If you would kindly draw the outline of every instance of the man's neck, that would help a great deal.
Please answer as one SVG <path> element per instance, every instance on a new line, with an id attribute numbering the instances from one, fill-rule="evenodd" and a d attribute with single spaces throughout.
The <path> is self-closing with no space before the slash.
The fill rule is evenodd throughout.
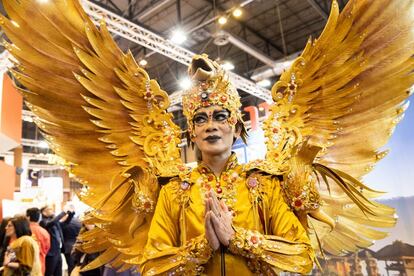
<path id="1" fill-rule="evenodd" d="M 218 155 L 209 155 L 203 156 L 202 161 L 203 164 L 210 168 L 210 169 L 216 176 L 220 176 L 220 175 L 224 169 L 230 156 L 231 156 L 231 152 L 226 153 L 228 152 Z"/>

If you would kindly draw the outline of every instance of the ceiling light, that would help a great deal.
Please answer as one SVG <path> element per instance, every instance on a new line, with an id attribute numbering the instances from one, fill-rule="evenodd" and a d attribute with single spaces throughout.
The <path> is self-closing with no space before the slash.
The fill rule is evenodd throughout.
<path id="1" fill-rule="evenodd" d="M 258 82 L 257 81 L 257 85 L 261 86 L 262 87 L 269 87 L 271 84 L 270 80 L 266 79 L 264 79 L 262 80 Z"/>
<path id="2" fill-rule="evenodd" d="M 238 18 L 239 17 L 241 16 L 243 12 L 242 11 L 240 8 L 235 8 L 237 9 L 234 9 L 232 13 L 234 17 Z"/>
<path id="3" fill-rule="evenodd" d="M 145 59 L 141 59 L 139 62 L 139 64 L 141 67 L 145 67 L 148 63 Z"/>
<path id="4" fill-rule="evenodd" d="M 172 42 L 176 44 L 181 44 L 186 41 L 187 38 L 183 31 L 179 29 L 175 29 L 177 30 L 174 30 L 170 39 L 171 41 Z"/>
<path id="5" fill-rule="evenodd" d="M 190 78 L 186 77 L 182 78 L 179 82 L 179 86 L 180 84 L 181 89 L 186 90 L 190 88 L 191 88 L 192 84 L 192 82 Z"/>
<path id="6" fill-rule="evenodd" d="M 41 141 L 38 143 L 38 147 L 47 149 L 48 147 L 49 149 L 49 146 L 47 142 L 45 141 Z"/>
<path id="7" fill-rule="evenodd" d="M 221 16 L 218 20 L 218 23 L 221 25 L 223 25 L 227 23 L 227 18 L 225 16 Z"/>
<path id="8" fill-rule="evenodd" d="M 221 66 L 224 70 L 230 71 L 234 69 L 235 67 L 232 63 L 228 62 L 224 62 Z"/>

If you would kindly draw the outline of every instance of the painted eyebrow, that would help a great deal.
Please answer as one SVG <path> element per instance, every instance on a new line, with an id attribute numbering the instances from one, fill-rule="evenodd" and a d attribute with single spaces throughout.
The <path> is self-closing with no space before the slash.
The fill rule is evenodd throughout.
<path id="1" fill-rule="evenodd" d="M 214 110 L 213 112 L 213 116 L 215 114 L 225 113 L 229 113 L 229 111 L 225 110 Z M 197 113 L 193 116 L 200 115 L 206 115 L 207 117 L 207 113 L 205 112 L 201 112 Z"/>

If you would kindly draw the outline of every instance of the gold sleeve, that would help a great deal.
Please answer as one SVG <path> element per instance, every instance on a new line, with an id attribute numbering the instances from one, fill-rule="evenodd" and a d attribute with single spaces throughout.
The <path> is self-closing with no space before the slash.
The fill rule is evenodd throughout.
<path id="1" fill-rule="evenodd" d="M 264 181 L 271 181 L 273 188 L 263 200 L 269 202 L 267 209 L 265 204 L 261 206 L 268 210 L 262 210 L 261 212 L 266 222 L 264 228 L 269 235 L 235 226 L 233 226 L 235 234 L 230 243 L 229 248 L 230 252 L 246 257 L 251 270 L 257 273 L 264 273 L 267 275 L 273 275 L 281 271 L 288 271 L 296 273 L 308 273 L 312 269 L 315 256 L 306 232 L 296 216 L 288 207 L 283 198 L 280 192 L 280 185 L 278 181 L 274 179 Z"/>
<path id="2" fill-rule="evenodd" d="M 200 235 L 181 244 L 179 223 L 180 219 L 180 207 L 176 200 L 174 200 L 171 192 L 166 190 L 167 187 L 163 187 L 160 192 L 158 201 L 148 235 L 148 239 L 142 259 L 140 261 L 140 270 L 143 275 L 156 275 L 176 272 L 174 275 L 197 275 L 202 273 L 203 268 L 203 264 L 207 263 L 212 255 L 213 251 L 206 239 L 204 234 Z"/>

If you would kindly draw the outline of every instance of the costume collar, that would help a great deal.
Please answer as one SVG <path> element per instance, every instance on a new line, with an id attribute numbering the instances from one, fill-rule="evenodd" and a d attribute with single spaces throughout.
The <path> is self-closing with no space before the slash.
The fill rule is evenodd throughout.
<path id="1" fill-rule="evenodd" d="M 227 161 L 225 166 L 223 172 L 233 169 L 238 165 L 238 162 L 236 154 L 233 151 Z M 197 168 L 198 172 L 201 174 L 209 173 L 213 173 L 209 167 L 205 164 L 203 162 L 199 162 Z"/>

